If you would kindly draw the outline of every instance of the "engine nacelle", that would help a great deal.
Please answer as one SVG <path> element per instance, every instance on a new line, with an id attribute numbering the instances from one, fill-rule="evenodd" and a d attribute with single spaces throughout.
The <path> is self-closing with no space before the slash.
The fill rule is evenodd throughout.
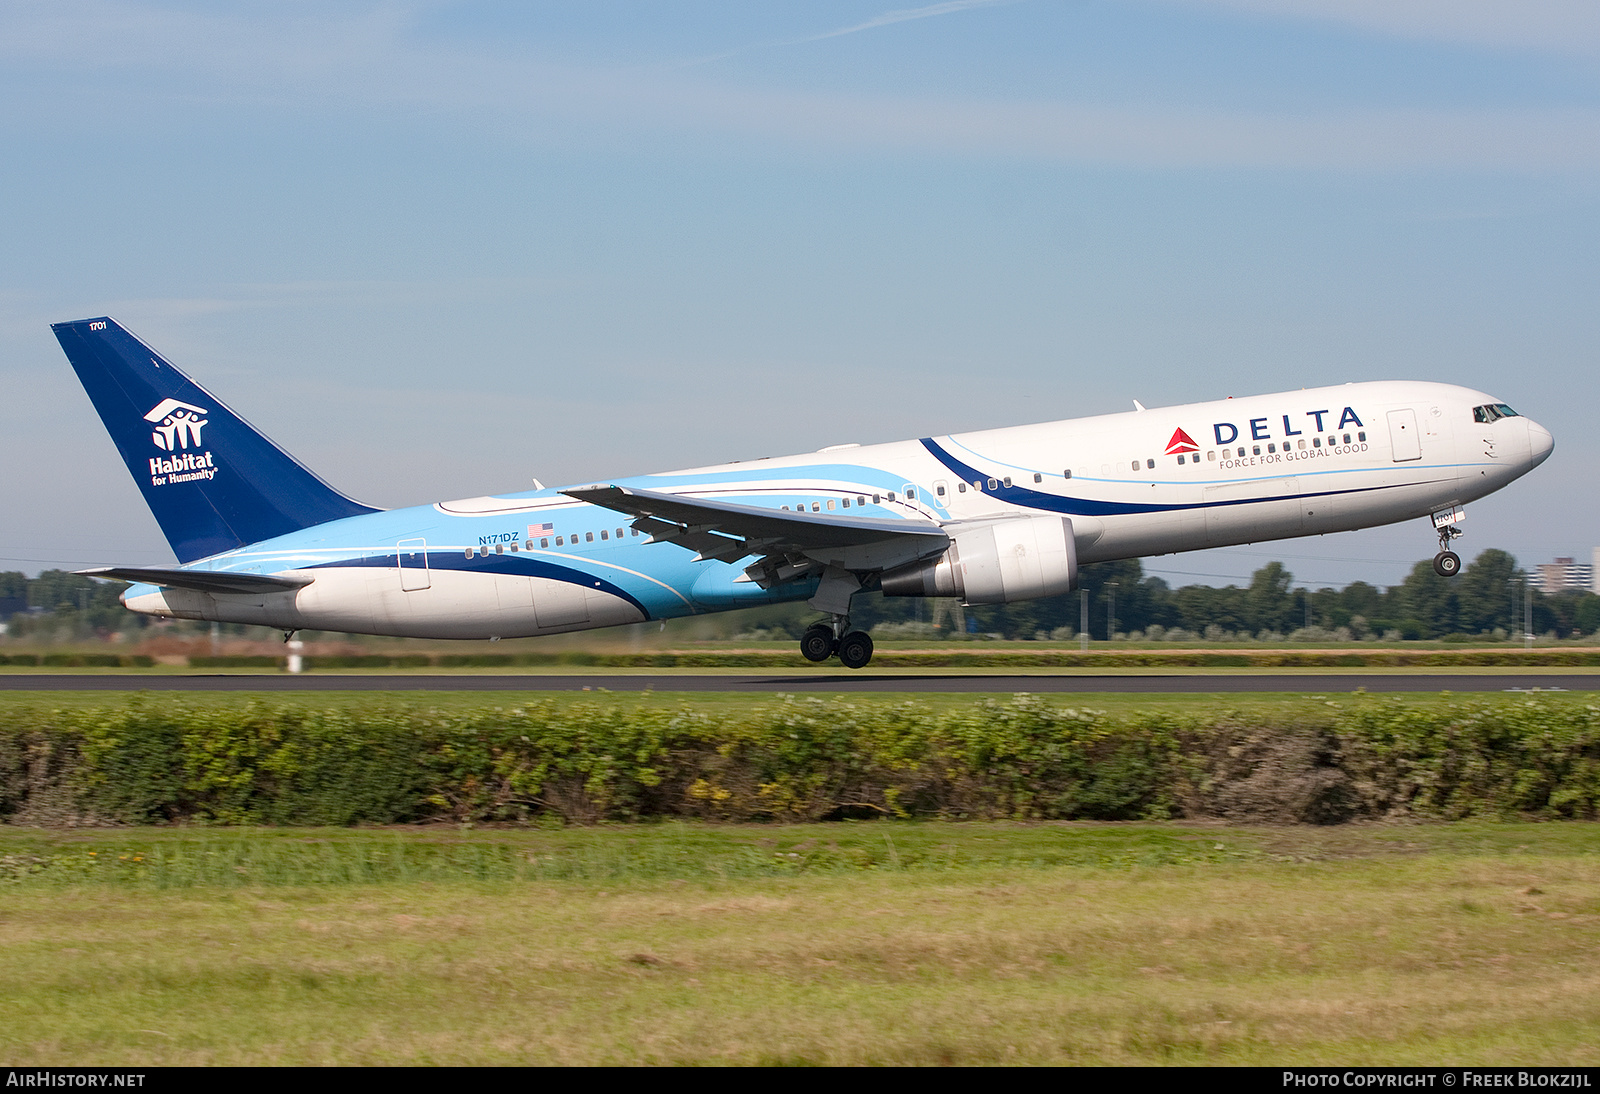
<path id="1" fill-rule="evenodd" d="M 983 523 L 973 527 L 945 526 L 953 544 L 938 557 L 888 571 L 880 579 L 885 596 L 957 596 L 967 604 L 1008 603 L 1071 592 L 1077 585 L 1077 564 L 1075 539 L 1070 518 L 1038 515 Z"/>

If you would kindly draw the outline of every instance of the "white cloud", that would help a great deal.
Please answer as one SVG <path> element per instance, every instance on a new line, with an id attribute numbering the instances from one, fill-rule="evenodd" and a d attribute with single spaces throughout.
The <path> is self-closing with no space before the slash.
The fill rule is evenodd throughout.
<path id="1" fill-rule="evenodd" d="M 1014 0 L 949 0 L 949 2 L 939 3 L 917 8 L 892 10 L 881 15 L 856 24 L 798 40 L 796 42 L 810 42 L 831 39 L 899 23 L 934 17 L 1012 2 Z"/>

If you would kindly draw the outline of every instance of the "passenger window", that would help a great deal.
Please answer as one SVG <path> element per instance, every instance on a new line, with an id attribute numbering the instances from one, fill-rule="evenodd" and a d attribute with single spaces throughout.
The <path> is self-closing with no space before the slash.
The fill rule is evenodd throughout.
<path id="1" fill-rule="evenodd" d="M 857 500 L 858 506 L 864 506 L 868 503 L 865 496 L 858 496 Z M 874 497 L 874 501 L 876 501 L 876 497 Z"/>
<path id="2" fill-rule="evenodd" d="M 513 553 L 517 553 L 519 549 L 519 545 L 517 542 L 513 542 L 510 548 Z"/>
<path id="3" fill-rule="evenodd" d="M 1131 461 L 1131 470 L 1136 471 L 1139 469 L 1139 464 L 1137 460 Z"/>
<path id="4" fill-rule="evenodd" d="M 1364 443 L 1366 440 L 1366 436 L 1364 432 L 1358 432 L 1358 441 Z"/>
<path id="5" fill-rule="evenodd" d="M 893 503 L 896 501 L 896 496 L 894 492 L 887 492 L 886 496 L 888 502 Z"/>
<path id="6" fill-rule="evenodd" d="M 465 557 L 469 559 L 473 557 L 474 553 L 473 548 L 469 547 L 465 549 Z"/>
<path id="7" fill-rule="evenodd" d="M 988 489 L 992 491 L 997 489 L 999 486 L 999 482 L 993 478 L 988 478 L 987 483 Z"/>
<path id="8" fill-rule="evenodd" d="M 540 543 L 540 549 L 547 549 L 549 546 L 549 542 L 548 538 L 541 538 Z"/>
<path id="9" fill-rule="evenodd" d="M 585 533 L 585 542 L 593 542 L 594 538 L 593 532 Z"/>
<path id="10" fill-rule="evenodd" d="M 1312 438 L 1312 444 L 1314 448 L 1320 448 L 1322 443 L 1320 436 Z"/>
<path id="11" fill-rule="evenodd" d="M 1214 450 L 1207 452 L 1207 460 L 1213 462 L 1216 460 L 1216 454 Z"/>
<path id="12" fill-rule="evenodd" d="M 850 499 L 846 496 L 841 503 L 843 508 L 849 508 L 851 503 L 850 504 Z"/>
<path id="13" fill-rule="evenodd" d="M 826 501 L 826 508 L 831 511 L 835 509 L 835 502 L 832 498 Z"/>
<path id="14" fill-rule="evenodd" d="M 1069 468 L 1064 470 L 1063 478 L 1067 479 L 1071 479 L 1073 474 L 1071 469 Z"/>
<path id="15" fill-rule="evenodd" d="M 811 511 L 815 513 L 820 512 L 821 508 L 820 503 L 816 502 L 811 502 Z"/>
<path id="16" fill-rule="evenodd" d="M 1185 464 L 1185 456 L 1180 453 L 1177 457 L 1177 462 L 1180 466 Z"/>
<path id="17" fill-rule="evenodd" d="M 601 530 L 600 535 L 601 540 L 609 540 L 608 530 Z"/>
<path id="18" fill-rule="evenodd" d="M 1012 479 L 1008 476 L 1003 479 L 1003 485 L 1008 488 L 1012 487 Z"/>
<path id="19" fill-rule="evenodd" d="M 1244 458 L 1246 455 L 1246 451 L 1244 447 L 1240 447 L 1237 451 L 1237 458 Z"/>
<path id="20" fill-rule="evenodd" d="M 967 492 L 967 485 L 964 481 L 958 483 L 958 492 Z"/>
<path id="21" fill-rule="evenodd" d="M 1261 449 L 1258 445 L 1253 447 L 1252 451 L 1254 455 L 1259 456 L 1261 453 Z"/>
<path id="22" fill-rule="evenodd" d="M 1154 469 L 1155 465 L 1155 462 L 1153 458 L 1149 458 L 1146 462 L 1147 469 Z"/>
<path id="23" fill-rule="evenodd" d="M 564 545 L 564 541 L 562 536 L 557 536 L 555 540 L 557 546 L 559 547 Z"/>
<path id="24" fill-rule="evenodd" d="M 946 495 L 946 486 L 942 483 L 938 483 L 935 488 L 937 497 L 942 497 Z"/>
<path id="25" fill-rule="evenodd" d="M 875 505 L 880 504 L 881 498 L 880 494 L 874 493 L 872 496 L 872 503 Z"/>
<path id="26" fill-rule="evenodd" d="M 1306 447 L 1306 442 L 1303 438 L 1297 442 L 1297 448 L 1303 451 Z"/>
<path id="27" fill-rule="evenodd" d="M 905 489 L 905 496 L 908 501 L 912 501 L 916 500 L 916 491 L 914 487 L 908 486 Z"/>
<path id="28" fill-rule="evenodd" d="M 1268 453 L 1271 454 L 1276 452 L 1275 444 L 1269 442 L 1268 449 Z"/>
<path id="29" fill-rule="evenodd" d="M 1038 473 L 1034 473 L 1033 478 L 1034 483 L 1042 483 L 1042 474 Z"/>
<path id="30" fill-rule="evenodd" d="M 630 536 L 635 537 L 639 535 L 638 529 L 634 528 L 630 528 Z"/>

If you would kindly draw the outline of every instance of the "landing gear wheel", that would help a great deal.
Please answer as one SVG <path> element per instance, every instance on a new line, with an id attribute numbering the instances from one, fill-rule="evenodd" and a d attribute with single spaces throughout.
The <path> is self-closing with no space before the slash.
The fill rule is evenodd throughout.
<path id="1" fill-rule="evenodd" d="M 845 635 L 839 642 L 838 655 L 843 666 L 853 669 L 863 668 L 869 663 L 873 654 L 873 642 L 866 632 L 855 631 Z"/>
<path id="2" fill-rule="evenodd" d="M 834 652 L 835 642 L 832 630 L 825 625 L 817 624 L 807 629 L 800 642 L 801 652 L 808 661 L 819 663 L 828 660 Z"/>
<path id="3" fill-rule="evenodd" d="M 1442 577 L 1455 577 L 1461 569 L 1461 561 L 1458 555 L 1451 551 L 1441 551 L 1434 559 L 1433 566 L 1436 573 Z"/>

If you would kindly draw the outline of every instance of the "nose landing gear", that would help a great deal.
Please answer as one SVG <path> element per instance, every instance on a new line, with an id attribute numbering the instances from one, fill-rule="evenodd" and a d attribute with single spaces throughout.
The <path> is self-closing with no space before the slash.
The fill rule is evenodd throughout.
<path id="1" fill-rule="evenodd" d="M 872 640 L 866 632 L 849 630 L 848 616 L 835 616 L 834 625 L 818 623 L 808 628 L 801 640 L 801 651 L 806 660 L 820 664 L 836 654 L 844 666 L 853 669 L 863 668 L 871 661 L 874 648 Z M 843 638 L 836 638 L 835 634 L 842 634 Z"/>
<path id="2" fill-rule="evenodd" d="M 1461 571 L 1461 561 L 1459 555 L 1449 549 L 1451 540 L 1462 534 L 1461 530 L 1453 524 L 1446 524 L 1438 527 L 1440 550 L 1433 560 L 1433 568 L 1440 577 L 1454 577 Z"/>

